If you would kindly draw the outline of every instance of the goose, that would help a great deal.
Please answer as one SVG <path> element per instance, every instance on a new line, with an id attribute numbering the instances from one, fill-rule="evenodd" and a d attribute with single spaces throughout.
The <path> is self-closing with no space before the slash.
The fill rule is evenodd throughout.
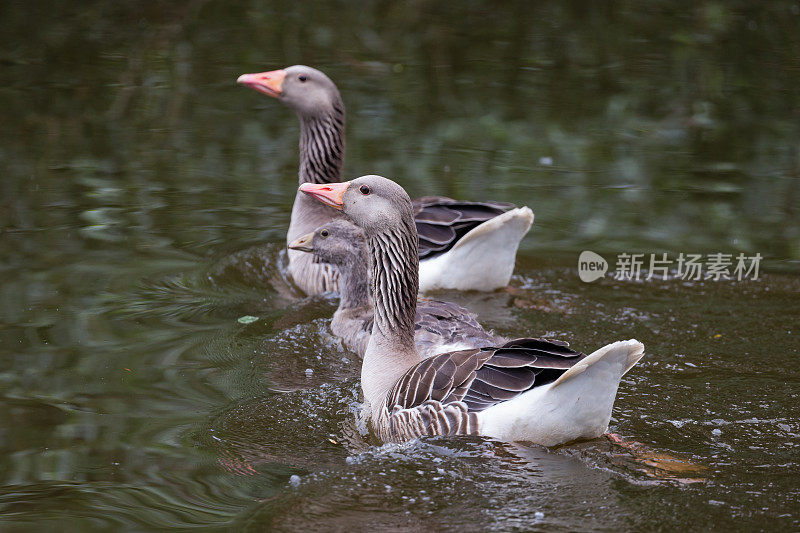
<path id="1" fill-rule="evenodd" d="M 345 347 L 363 357 L 373 326 L 373 306 L 368 285 L 368 269 L 369 261 L 365 237 L 363 231 L 348 221 L 339 219 L 324 225 L 290 243 L 288 248 L 313 254 L 316 261 L 333 265 L 339 273 L 339 289 L 340 301 L 331 323 L 331 331 L 343 341 Z M 414 326 L 415 345 L 421 356 L 425 358 L 445 351 L 494 345 L 504 340 L 488 332 L 477 322 L 477 317 L 466 309 L 453 303 L 425 298 L 418 300 Z"/>
<path id="2" fill-rule="evenodd" d="M 414 343 L 414 319 L 417 302 L 418 278 L 418 240 L 414 226 L 413 205 L 403 188 L 387 178 L 369 175 L 346 182 L 325 184 L 305 183 L 298 189 L 310 197 L 338 209 L 365 232 L 369 249 L 374 317 L 372 331 L 362 363 L 361 380 L 367 418 L 378 437 L 387 442 L 402 442 L 423 436 L 446 435 L 481 435 L 507 441 L 526 441 L 547 446 L 600 437 L 607 431 L 616 394 L 622 376 L 644 356 L 644 345 L 635 339 L 611 343 L 587 355 L 572 349 L 564 342 L 533 338 L 511 340 L 499 346 L 475 348 L 441 353 L 423 360 Z"/>
<path id="3" fill-rule="evenodd" d="M 413 201 L 415 220 L 420 242 L 420 287 L 423 292 L 447 289 L 490 291 L 507 286 L 511 276 L 519 243 L 531 226 L 534 216 L 529 207 L 518 207 L 508 203 L 459 201 L 444 197 L 427 196 Z M 345 153 L 345 109 L 337 86 L 321 71 L 302 65 L 296 65 L 281 70 L 241 75 L 236 82 L 279 100 L 296 112 L 301 124 L 299 182 L 320 184 L 339 182 Z M 289 272 L 296 285 L 308 295 L 337 290 L 337 272 L 331 265 L 313 262 L 313 257 L 295 250 L 288 250 Z M 329 207 L 312 201 L 298 192 L 293 207 L 287 237 L 287 243 L 338 217 L 338 213 Z"/>

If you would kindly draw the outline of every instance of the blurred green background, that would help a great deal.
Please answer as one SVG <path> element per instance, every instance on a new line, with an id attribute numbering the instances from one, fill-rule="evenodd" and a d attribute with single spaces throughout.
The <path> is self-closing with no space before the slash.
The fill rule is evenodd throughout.
<path id="1" fill-rule="evenodd" d="M 514 3 L 502 7 L 484 3 L 216 2 L 60 2 L 5 3 L 2 8 L 2 160 L 4 165 L 2 226 L 11 232 L 69 223 L 81 209 L 86 231 L 98 239 L 145 239 L 143 225 L 183 244 L 220 237 L 205 230 L 176 228 L 172 217 L 151 205 L 185 202 L 204 207 L 221 196 L 246 212 L 275 201 L 285 207 L 295 187 L 297 124 L 291 112 L 234 84 L 237 74 L 305 63 L 322 68 L 338 83 L 347 107 L 349 146 L 345 174 L 352 177 L 373 171 L 399 179 L 415 196 L 429 191 L 466 198 L 492 198 L 530 204 L 537 215 L 536 236 L 526 246 L 547 250 L 592 247 L 608 251 L 758 251 L 784 267 L 800 258 L 800 121 L 797 59 L 800 55 L 798 2 L 611 2 Z M 283 227 L 260 218 L 247 219 L 253 230 Z"/>
<path id="2" fill-rule="evenodd" d="M 800 368 L 796 338 L 800 295 L 800 1 L 435 2 L 153 1 L 10 1 L 0 3 L 0 402 L 0 530 L 237 529 L 582 530 L 797 529 Z M 534 227 L 523 243 L 511 289 L 489 294 L 448 294 L 505 336 L 546 335 L 568 339 L 581 350 L 634 335 L 646 344 L 649 354 L 621 386 L 611 430 L 643 443 L 651 458 L 680 457 L 687 471 L 672 474 L 596 442 L 554 451 L 475 440 L 428 440 L 403 448 L 370 448 L 351 426 L 357 408 L 359 363 L 328 335 L 326 321 L 336 305 L 331 297 L 301 299 L 280 274 L 281 251 L 297 181 L 298 120 L 278 102 L 235 84 L 237 76 L 300 63 L 323 69 L 339 86 L 348 112 L 346 178 L 374 172 L 397 179 L 415 196 L 435 194 L 527 204 L 537 213 Z M 575 268 L 579 251 L 587 249 L 602 253 L 762 253 L 761 282 L 579 282 Z M 244 314 L 260 319 L 247 327 L 236 322 Z"/>

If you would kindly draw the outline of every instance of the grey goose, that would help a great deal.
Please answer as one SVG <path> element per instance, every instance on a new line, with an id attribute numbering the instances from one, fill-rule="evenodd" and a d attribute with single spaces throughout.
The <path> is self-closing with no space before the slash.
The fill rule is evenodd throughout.
<path id="1" fill-rule="evenodd" d="M 494 290 L 506 286 L 512 273 L 519 243 L 531 226 L 534 216 L 528 207 L 515 207 L 512 203 L 459 201 L 444 197 L 427 196 L 413 201 L 416 228 L 419 234 L 420 288 L 424 292 L 440 289 L 471 290 Z M 267 72 L 241 75 L 236 82 L 262 93 L 276 98 L 296 112 L 301 124 L 299 183 L 339 183 L 345 154 L 345 108 L 337 87 L 322 71 L 302 65 L 296 65 L 284 69 Z M 289 249 L 289 271 L 295 283 L 308 295 L 337 289 L 336 271 L 328 265 L 314 262 L 312 256 Z M 287 237 L 287 243 L 338 217 L 337 212 L 298 193 L 293 206 Z"/>
<path id="2" fill-rule="evenodd" d="M 369 251 L 374 319 L 362 366 L 361 381 L 367 415 L 375 432 L 384 441 L 401 442 L 428 435 L 484 435 L 507 441 L 526 441 L 548 446 L 601 436 L 607 429 L 620 380 L 644 355 L 644 346 L 635 340 L 613 342 L 588 355 L 571 349 L 563 342 L 534 338 L 524 338 L 508 341 L 500 346 L 476 348 L 444 353 L 423 359 L 414 345 L 414 327 L 418 287 L 418 238 L 414 223 L 414 210 L 410 198 L 397 183 L 379 176 L 364 176 L 348 182 L 325 184 L 304 183 L 298 190 L 338 210 L 365 232 Z"/>

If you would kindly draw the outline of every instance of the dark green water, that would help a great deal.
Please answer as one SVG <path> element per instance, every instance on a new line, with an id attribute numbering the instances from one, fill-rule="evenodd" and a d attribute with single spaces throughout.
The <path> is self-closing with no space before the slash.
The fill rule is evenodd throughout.
<path id="1" fill-rule="evenodd" d="M 800 5 L 796 2 L 615 2 L 600 7 L 590 2 L 520 3 L 501 10 L 493 2 L 433 3 L 160 2 L 50 2 L 0 4 L 0 438 L 0 530 L 183 529 L 384 530 L 797 530 L 800 526 L 800 268 Z M 281 248 L 296 183 L 298 125 L 293 114 L 271 99 L 235 85 L 237 75 L 296 63 L 316 65 L 338 82 L 348 110 L 347 177 L 376 172 L 397 179 L 415 196 L 428 193 L 529 204 L 536 214 L 535 227 L 523 243 L 511 289 L 489 294 L 444 294 L 478 312 L 484 322 L 504 335 L 553 335 L 587 351 L 614 340 L 636 337 L 647 346 L 647 357 L 623 380 L 610 430 L 637 444 L 625 448 L 603 440 L 550 450 L 477 439 L 430 439 L 402 446 L 371 447 L 357 432 L 359 363 L 326 332 L 334 298 L 300 298 L 280 275 Z M 762 253 L 762 274 L 758 281 L 600 281 L 588 285 L 577 279 L 577 255 L 588 248 L 612 260 L 618 253 Z M 243 314 L 260 317 L 248 326 L 236 322 Z"/>

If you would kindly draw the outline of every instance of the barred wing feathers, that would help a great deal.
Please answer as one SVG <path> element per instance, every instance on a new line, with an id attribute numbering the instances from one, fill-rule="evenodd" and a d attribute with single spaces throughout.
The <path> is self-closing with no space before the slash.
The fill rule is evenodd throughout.
<path id="1" fill-rule="evenodd" d="M 532 338 L 512 340 L 500 347 L 456 351 L 430 357 L 408 370 L 389 392 L 385 405 L 386 424 L 378 424 L 384 440 L 401 441 L 422 436 L 469 434 L 478 434 L 477 413 L 498 403 L 512 399 L 532 389 L 552 382 L 587 355 L 569 348 L 567 342 Z"/>
<path id="2" fill-rule="evenodd" d="M 478 202 L 458 201 L 447 197 L 427 196 L 412 200 L 415 216 L 415 222 L 419 237 L 419 259 L 429 258 L 443 253 L 451 249 L 461 237 L 479 225 L 499 215 L 516 207 L 514 204 L 497 202 Z"/>

